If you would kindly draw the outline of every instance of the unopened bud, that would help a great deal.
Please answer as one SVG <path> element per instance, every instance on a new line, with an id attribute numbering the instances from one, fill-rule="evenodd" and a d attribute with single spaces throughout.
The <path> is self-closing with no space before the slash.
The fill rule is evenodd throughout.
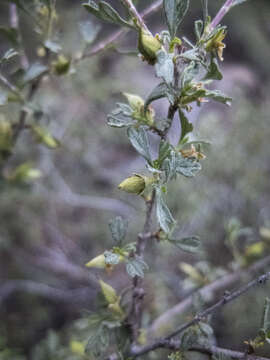
<path id="1" fill-rule="evenodd" d="M 119 189 L 129 193 L 131 193 L 139 195 L 145 190 L 146 186 L 147 186 L 154 182 L 155 180 L 152 176 L 151 178 L 144 176 L 142 176 L 138 174 L 134 174 L 134 175 L 129 177 L 119 184 L 118 187 Z"/>
<path id="2" fill-rule="evenodd" d="M 148 62 L 149 64 L 154 65 L 156 61 L 157 57 L 157 52 L 161 49 L 161 45 L 160 41 L 149 32 L 141 28 L 139 33 L 138 48 L 140 52 Z"/>
<path id="3" fill-rule="evenodd" d="M 55 61 L 52 63 L 54 72 L 58 75 L 64 75 L 69 71 L 70 65 L 70 60 L 66 57 L 64 55 L 60 54 L 61 55 L 58 55 L 57 61 Z"/>
<path id="4" fill-rule="evenodd" d="M 118 297 L 116 292 L 113 287 L 112 287 L 108 284 L 101 280 L 99 280 L 99 282 L 101 287 L 102 293 L 103 294 L 105 298 L 108 303 L 109 304 L 113 304 L 117 302 L 118 301 Z"/>
<path id="5" fill-rule="evenodd" d="M 140 111 L 143 106 L 144 108 L 144 101 L 140 96 L 128 93 L 123 93 L 123 94 L 127 99 L 130 106 L 134 111 Z"/>
<path id="6" fill-rule="evenodd" d="M 102 269 L 106 268 L 106 265 L 105 258 L 104 254 L 102 254 L 94 258 L 84 265 L 87 267 L 92 267 Z"/>

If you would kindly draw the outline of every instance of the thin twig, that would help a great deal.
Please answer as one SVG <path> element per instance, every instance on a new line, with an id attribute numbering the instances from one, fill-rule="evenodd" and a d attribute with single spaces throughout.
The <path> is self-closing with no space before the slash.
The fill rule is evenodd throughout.
<path id="1" fill-rule="evenodd" d="M 133 4 L 132 0 L 120 0 L 122 3 L 128 10 L 130 14 L 133 18 L 134 22 L 141 28 L 142 28 L 148 32 L 150 32 L 148 28 L 143 20 L 142 16 L 139 14 L 137 10 Z"/>
<path id="2" fill-rule="evenodd" d="M 139 330 L 141 326 L 142 308 L 142 304 L 145 292 L 144 291 L 142 284 L 143 281 L 141 277 L 135 276 L 133 280 L 132 303 L 131 309 L 128 317 L 128 321 L 131 327 L 132 331 L 132 337 L 133 343 L 136 343 L 139 334 Z M 137 245 L 135 254 L 143 258 L 143 256 L 147 240 L 152 237 L 150 232 L 151 228 L 151 219 L 154 206 L 155 202 L 155 198 L 156 194 L 154 189 L 150 199 L 146 201 L 146 208 L 147 206 L 146 214 L 145 225 L 144 223 L 143 233 L 138 235 Z"/>
<path id="3" fill-rule="evenodd" d="M 0 83 L 1 81 L 3 85 L 8 89 L 15 94 L 20 98 L 21 98 L 20 92 L 18 88 L 9 81 L 5 76 L 0 73 Z"/>
<path id="4" fill-rule="evenodd" d="M 223 18 L 229 11 L 232 7 L 235 0 L 227 0 L 225 3 L 218 12 L 214 19 L 213 20 L 210 25 L 210 31 L 214 29 L 221 21 Z"/>
<path id="5" fill-rule="evenodd" d="M 210 294 L 216 293 L 220 291 L 224 290 L 238 281 L 242 278 L 258 272 L 259 271 L 263 271 L 264 268 L 270 264 L 270 255 L 252 265 L 250 268 L 228 274 L 199 289 L 197 292 L 203 298 Z M 185 312 L 192 305 L 194 293 L 189 296 L 185 298 L 180 302 L 166 311 L 157 318 L 154 321 L 150 327 L 147 331 L 150 337 L 155 334 L 166 324 L 171 323 L 172 320 Z"/>
<path id="6" fill-rule="evenodd" d="M 24 49 L 22 45 L 22 37 L 21 32 L 19 28 L 19 19 L 18 15 L 17 8 L 16 4 L 12 4 L 14 3 L 10 4 L 9 9 L 10 24 L 13 29 L 17 30 L 17 37 L 19 46 L 20 54 L 20 59 L 21 65 L 23 69 L 27 69 L 29 66 L 29 62 Z"/>
<path id="7" fill-rule="evenodd" d="M 213 305 L 209 307 L 205 310 L 198 314 L 191 320 L 182 325 L 172 332 L 167 336 L 163 338 L 158 339 L 154 342 L 141 348 L 133 348 L 131 352 L 133 357 L 139 356 L 154 350 L 161 347 L 164 347 L 164 342 L 165 342 L 171 339 L 175 336 L 180 334 L 190 327 L 198 323 L 206 317 L 221 308 L 225 305 L 231 302 L 251 289 L 257 285 L 261 285 L 266 283 L 266 282 L 270 276 L 270 272 L 268 272 L 249 282 L 249 283 L 230 293 L 226 292 L 222 298 Z"/>

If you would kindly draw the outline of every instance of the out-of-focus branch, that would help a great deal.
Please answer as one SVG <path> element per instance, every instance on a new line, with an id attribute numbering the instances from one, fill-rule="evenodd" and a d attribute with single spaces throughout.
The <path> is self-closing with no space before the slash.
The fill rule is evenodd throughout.
<path id="1" fill-rule="evenodd" d="M 136 347 L 132 347 L 131 353 L 133 357 L 137 357 L 144 354 L 164 346 L 164 344 L 175 336 L 180 334 L 190 327 L 198 323 L 206 317 L 234 300 L 247 292 L 251 289 L 258 285 L 262 285 L 266 283 L 270 276 L 270 272 L 267 272 L 262 275 L 236 290 L 232 292 L 227 292 L 214 304 L 203 311 L 199 313 L 191 320 L 185 323 L 176 329 L 168 335 L 166 337 L 158 339 L 151 344 L 145 346 L 140 348 Z"/>
<path id="2" fill-rule="evenodd" d="M 234 4 L 235 0 L 227 0 L 225 3 L 218 12 L 213 20 L 210 25 L 210 31 L 214 29 L 221 21 L 226 14 L 227 14 Z"/>
<path id="3" fill-rule="evenodd" d="M 50 286 L 46 284 L 41 283 L 29 280 L 11 280 L 6 282 L 0 286 L 0 305 L 11 296 L 18 292 L 28 293 L 32 295 L 43 297 L 49 300 L 54 301 L 65 303 L 79 303 L 83 305 L 89 302 L 89 298 L 93 295 L 94 291 L 88 286 L 75 289 L 61 289 Z"/>
<path id="4" fill-rule="evenodd" d="M 75 60 L 75 63 L 98 54 L 103 51 L 113 46 L 115 42 L 130 31 L 129 29 L 122 29 L 113 33 L 100 42 L 94 46 L 92 48 L 88 53 L 85 53 L 80 57 Z M 143 11 L 141 14 L 141 18 L 143 19 L 148 16 L 152 14 L 160 8 L 163 2 L 163 0 L 157 0 Z"/>
<path id="5" fill-rule="evenodd" d="M 21 65 L 23 69 L 27 69 L 29 66 L 29 62 L 27 57 L 25 53 L 25 50 L 22 45 L 22 39 L 21 32 L 19 28 L 19 19 L 18 15 L 17 8 L 16 4 L 12 3 L 9 8 L 10 24 L 12 28 L 17 30 L 17 37 L 19 45 L 20 55 L 20 59 Z"/>
<path id="6" fill-rule="evenodd" d="M 235 283 L 241 280 L 243 277 L 250 276 L 255 273 L 262 270 L 270 264 L 270 255 L 252 265 L 250 268 L 246 269 L 226 275 L 220 278 L 198 290 L 198 292 L 202 298 L 206 298 L 208 294 L 213 294 L 218 292 L 224 290 Z M 187 311 L 190 306 L 192 306 L 193 298 L 194 294 L 192 294 L 162 314 L 156 319 L 154 321 L 148 330 L 149 337 L 153 336 L 158 333 L 159 329 L 163 327 L 172 322 L 173 319 L 177 316 L 177 317 L 186 311 Z"/>

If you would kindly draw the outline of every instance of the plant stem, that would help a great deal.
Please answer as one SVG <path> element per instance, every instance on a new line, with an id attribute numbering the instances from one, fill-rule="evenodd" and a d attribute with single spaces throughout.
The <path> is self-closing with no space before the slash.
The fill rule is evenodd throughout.
<path id="1" fill-rule="evenodd" d="M 143 279 L 137 276 L 135 276 L 133 280 L 132 303 L 131 309 L 128 317 L 129 319 L 129 323 L 131 327 L 132 331 L 132 340 L 135 344 L 139 334 L 139 330 L 141 326 L 142 310 L 142 304 L 145 293 L 143 287 Z M 143 258 L 143 256 L 147 240 L 153 236 L 150 231 L 151 227 L 151 219 L 155 201 L 155 190 L 153 190 L 150 200 L 146 200 L 146 217 L 144 226 L 143 233 L 138 234 L 137 244 L 136 249 L 135 255 L 139 256 Z"/>
<path id="2" fill-rule="evenodd" d="M 232 7 L 235 0 L 227 0 L 225 3 L 218 12 L 214 19 L 213 20 L 210 25 L 210 31 L 211 31 L 220 23 L 223 18 L 228 12 Z"/>
<path id="3" fill-rule="evenodd" d="M 249 290 L 257 285 L 261 285 L 266 283 L 266 282 L 270 276 L 270 272 L 268 272 L 249 282 L 249 283 L 230 293 L 226 294 L 218 301 L 213 305 L 209 307 L 205 310 L 198 314 L 191 320 L 187 322 L 175 330 L 167 336 L 163 338 L 158 339 L 153 343 L 140 348 L 132 348 L 131 354 L 134 358 L 159 348 L 164 347 L 164 344 L 166 344 L 175 336 L 180 334 L 190 327 L 198 323 L 202 320 L 207 316 L 213 313 L 217 310 L 221 308 L 225 305 L 231 302 L 248 291 Z"/>
<path id="4" fill-rule="evenodd" d="M 133 4 L 132 0 L 120 0 L 122 3 L 128 10 L 130 14 L 133 18 L 139 27 L 142 28 L 148 32 L 150 32 L 145 23 L 143 20 L 142 16 L 139 14 L 137 10 Z"/>

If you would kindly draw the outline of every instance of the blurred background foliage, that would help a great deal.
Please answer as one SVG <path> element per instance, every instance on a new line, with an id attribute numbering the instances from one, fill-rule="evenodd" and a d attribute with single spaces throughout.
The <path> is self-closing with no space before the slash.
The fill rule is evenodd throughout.
<path id="1" fill-rule="evenodd" d="M 27 160 L 43 172 L 42 178 L 30 185 L 19 186 L 0 184 L 0 359 L 63 360 L 88 359 L 82 348 L 87 338 L 87 311 L 94 310 L 97 290 L 96 277 L 100 275 L 120 290 L 128 285 L 129 280 L 120 267 L 111 276 L 86 270 L 83 265 L 91 258 L 112 246 L 107 223 L 115 214 L 129 218 L 129 240 L 134 239 L 142 224 L 144 211 L 141 200 L 120 192 L 116 185 L 132 172 L 141 170 L 144 165 L 130 146 L 123 130 L 117 131 L 106 126 L 106 115 L 122 97 L 121 91 L 136 93 L 144 98 L 157 82 L 150 67 L 131 54 L 121 55 L 116 50 L 108 50 L 104 54 L 84 60 L 67 76 L 45 78 L 34 100 L 46 113 L 45 122 L 49 129 L 61 142 L 62 146 L 54 151 L 36 144 L 26 130 L 18 141 L 15 153 L 9 161 L 8 169 Z M 270 253 L 270 237 L 260 235 L 260 228 L 270 228 L 270 149 L 269 145 L 270 81 L 269 61 L 270 55 L 270 5 L 268 0 L 252 0 L 236 8 L 223 20 L 229 29 L 226 41 L 223 81 L 218 86 L 234 99 L 232 107 L 228 109 L 221 105 L 206 104 L 192 113 L 192 121 L 196 126 L 197 137 L 212 143 L 204 151 L 207 157 L 203 162 L 203 171 L 195 178 L 174 182 L 168 201 L 177 221 L 180 235 L 199 234 L 203 242 L 203 254 L 188 256 L 167 243 L 148 248 L 146 258 L 151 270 L 146 276 L 145 327 L 155 317 L 179 301 L 192 290 L 243 264 L 241 257 L 253 243 L 261 242 L 258 252 L 250 250 L 244 261 L 248 263 Z M 255 336 L 259 325 L 263 300 L 270 289 L 268 285 L 261 291 L 242 298 L 213 318 L 218 344 L 241 350 L 244 341 Z M 90 20 L 97 23 L 82 7 L 80 1 L 58 0 L 57 4 L 59 37 L 66 56 L 70 57 L 82 50 L 83 44 L 78 27 L 79 21 Z M 33 61 L 38 59 L 37 50 L 40 45 L 30 17 L 20 11 L 23 42 L 28 56 Z M 193 40 L 193 21 L 201 17 L 200 1 L 192 1 L 191 10 L 179 35 Z M 0 116 L 12 121 L 18 117 L 18 108 L 14 105 L 0 107 Z M 165 20 L 159 11 L 147 22 L 154 33 L 162 29 Z M 136 49 L 136 38 L 129 33 L 117 48 L 124 51 Z M 8 3 L 0 1 L 0 26 L 8 25 Z M 118 27 L 103 24 L 97 42 Z M 201 275 L 200 279 L 182 266 L 183 262 L 193 264 Z M 0 50 L 3 54 L 11 46 L 0 33 Z M 211 15 L 215 14 L 223 1 L 210 0 Z M 165 113 L 167 105 L 161 101 L 156 107 L 156 111 Z M 173 139 L 179 128 L 177 118 L 170 135 Z M 236 228 L 248 230 L 232 236 L 231 231 Z M 17 67 L 12 63 L 2 70 L 10 72 Z M 146 1 L 137 0 L 138 8 L 144 9 Z M 159 359 L 158 352 L 149 354 L 147 358 Z M 269 348 L 261 351 L 262 355 L 269 355 Z"/>

